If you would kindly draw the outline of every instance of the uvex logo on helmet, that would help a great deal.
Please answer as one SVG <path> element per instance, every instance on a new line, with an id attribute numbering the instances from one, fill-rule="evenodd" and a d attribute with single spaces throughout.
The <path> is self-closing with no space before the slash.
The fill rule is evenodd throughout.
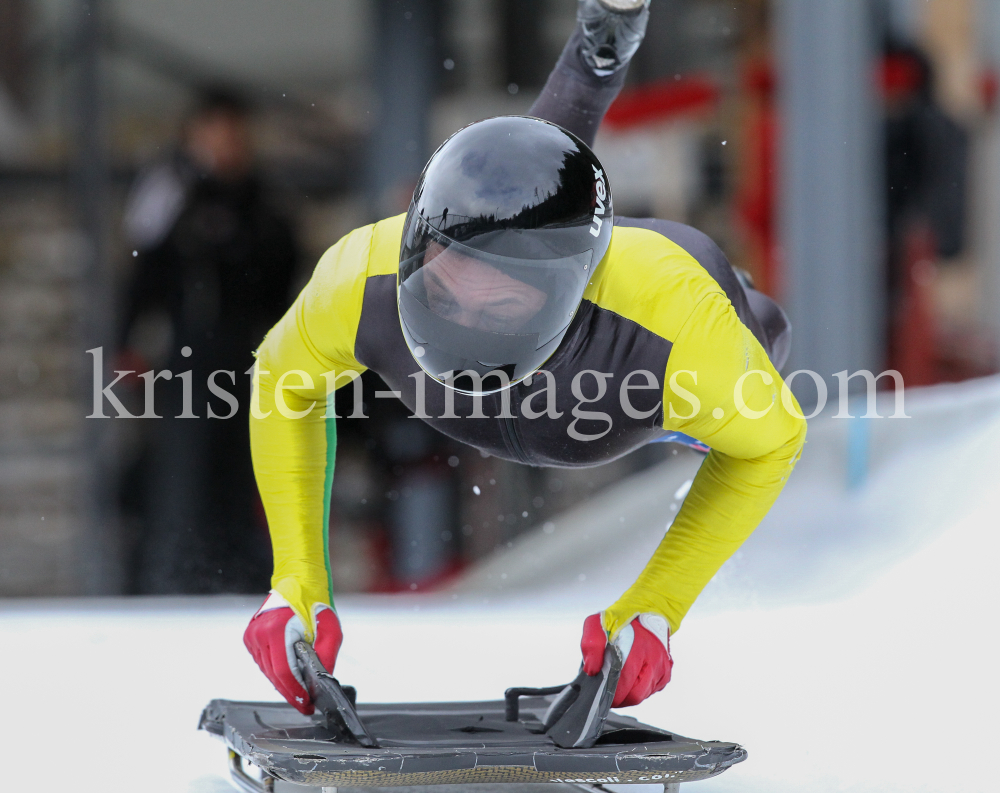
<path id="1" fill-rule="evenodd" d="M 596 205 L 591 227 L 589 230 L 591 235 L 598 237 L 603 223 L 603 217 L 606 213 L 606 209 L 604 201 L 607 197 L 607 188 L 603 171 L 592 165 L 595 177 Z"/>

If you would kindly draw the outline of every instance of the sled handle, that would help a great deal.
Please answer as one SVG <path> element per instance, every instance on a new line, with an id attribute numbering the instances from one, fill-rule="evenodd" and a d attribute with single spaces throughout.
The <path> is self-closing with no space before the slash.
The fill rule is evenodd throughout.
<path id="1" fill-rule="evenodd" d="M 516 687 L 508 688 L 505 692 L 505 721 L 512 722 L 518 721 L 519 715 L 519 697 L 524 696 L 545 696 L 559 693 L 565 689 L 566 685 L 540 688 Z"/>
<path id="2" fill-rule="evenodd" d="M 602 732 L 611 707 L 624 661 L 620 650 L 614 643 L 605 646 L 604 663 L 601 670 L 596 675 L 588 675 L 582 663 L 578 676 L 565 690 L 565 695 L 557 698 L 546 715 L 544 727 L 547 735 L 561 748 L 591 748 Z"/>
<path id="3" fill-rule="evenodd" d="M 327 728 L 345 739 L 352 740 L 364 748 L 376 748 L 380 746 L 361 721 L 356 711 L 352 698 L 332 675 L 325 669 L 312 646 L 304 641 L 297 641 L 294 647 L 308 692 L 312 699 L 316 709 L 325 716 Z"/>

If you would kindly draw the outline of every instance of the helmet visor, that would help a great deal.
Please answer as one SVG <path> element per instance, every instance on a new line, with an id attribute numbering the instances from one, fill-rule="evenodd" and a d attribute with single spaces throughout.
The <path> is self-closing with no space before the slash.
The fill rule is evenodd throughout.
<path id="1" fill-rule="evenodd" d="M 541 367 L 556 348 L 574 316 L 592 272 L 593 250 L 574 255 L 548 258 L 524 258 L 524 248 L 545 256 L 544 234 L 514 230 L 490 231 L 459 243 L 424 223 L 414 236 L 420 244 L 405 250 L 399 271 L 398 296 L 401 323 L 406 341 L 419 365 L 431 376 L 462 391 L 487 394 L 523 379 Z M 543 241 L 543 248 L 530 243 Z"/>

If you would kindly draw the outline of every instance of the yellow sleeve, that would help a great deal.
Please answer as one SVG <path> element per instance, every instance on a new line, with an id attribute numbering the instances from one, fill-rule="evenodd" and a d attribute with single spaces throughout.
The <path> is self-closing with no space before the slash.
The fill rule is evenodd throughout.
<path id="1" fill-rule="evenodd" d="M 252 456 L 255 475 L 267 517 L 274 555 L 273 589 L 279 592 L 302 618 L 311 640 L 315 604 L 333 605 L 328 546 L 329 505 L 336 444 L 336 423 L 330 398 L 330 416 L 327 412 L 327 395 L 357 377 L 364 369 L 354 357 L 354 346 L 360 318 L 374 227 L 368 226 L 352 232 L 323 255 L 310 281 L 285 315 L 268 334 L 258 351 L 253 386 L 250 423 Z"/>
<path id="2" fill-rule="evenodd" d="M 638 613 L 650 611 L 664 615 L 675 633 L 692 604 L 714 574 L 750 535 L 778 497 L 799 456 L 805 440 L 806 423 L 793 396 L 794 414 L 785 409 L 781 396 L 782 381 L 760 344 L 740 321 L 726 296 L 712 292 L 699 302 L 674 338 L 664 382 L 664 426 L 706 442 L 712 449 L 697 473 L 681 510 L 637 581 L 604 614 L 604 625 L 612 637 Z"/>

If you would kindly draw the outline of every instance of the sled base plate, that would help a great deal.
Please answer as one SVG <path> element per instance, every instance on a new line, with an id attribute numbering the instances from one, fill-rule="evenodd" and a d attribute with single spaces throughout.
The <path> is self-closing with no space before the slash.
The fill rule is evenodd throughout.
<path id="1" fill-rule="evenodd" d="M 541 727 L 552 697 L 521 698 L 517 721 L 505 720 L 505 701 L 389 704 L 359 704 L 356 712 L 379 745 L 371 748 L 345 741 L 327 728 L 322 715 L 304 716 L 285 703 L 214 700 L 204 710 L 199 727 L 225 740 L 238 766 L 244 760 L 260 768 L 271 789 L 273 779 L 316 788 L 404 787 L 449 784 L 517 784 L 562 782 L 577 785 L 630 784 L 674 784 L 707 779 L 746 759 L 747 753 L 739 744 L 686 738 L 611 712 L 595 745 L 589 748 L 559 748 Z M 267 790 L 267 785 L 246 790 Z"/>

